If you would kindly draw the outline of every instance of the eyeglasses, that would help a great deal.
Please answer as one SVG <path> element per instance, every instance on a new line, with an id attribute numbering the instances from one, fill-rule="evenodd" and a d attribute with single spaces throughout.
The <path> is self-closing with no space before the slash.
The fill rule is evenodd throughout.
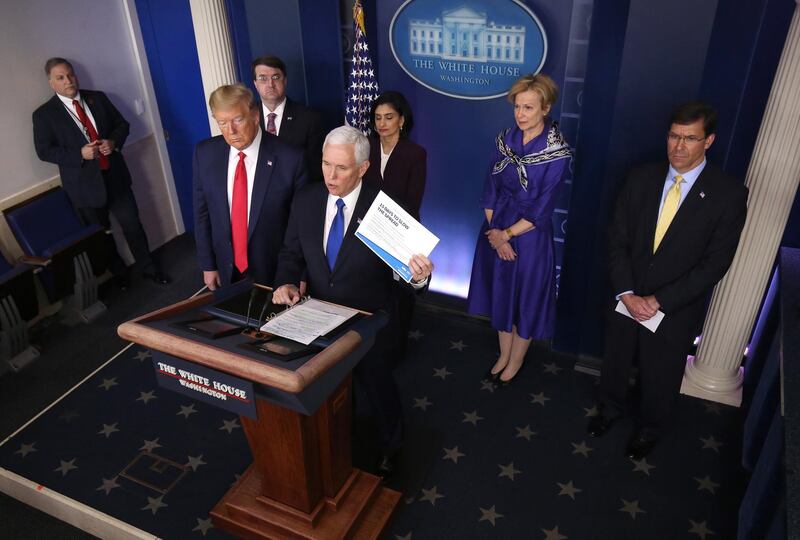
<path id="1" fill-rule="evenodd" d="M 689 145 L 695 144 L 700 142 L 706 139 L 706 137 L 697 137 L 693 135 L 686 136 L 682 136 L 674 133 L 670 131 L 667 136 L 668 140 L 672 143 L 677 144 L 684 142 Z"/>
<path id="2" fill-rule="evenodd" d="M 279 74 L 274 74 L 270 76 L 264 75 L 260 75 L 255 78 L 256 82 L 265 83 L 271 81 L 277 83 L 283 79 L 283 75 Z"/>

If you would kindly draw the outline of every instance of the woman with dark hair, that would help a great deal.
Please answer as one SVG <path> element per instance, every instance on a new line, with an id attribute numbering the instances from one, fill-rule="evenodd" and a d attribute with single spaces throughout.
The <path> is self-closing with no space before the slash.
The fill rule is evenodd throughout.
<path id="1" fill-rule="evenodd" d="M 476 314 L 490 315 L 492 327 L 498 331 L 500 355 L 489 371 L 488 378 L 506 383 L 513 379 L 521 367 L 532 339 L 551 339 L 554 330 L 556 293 L 552 216 L 557 188 L 567 173 L 571 152 L 556 123 L 548 115 L 557 98 L 558 88 L 552 79 L 545 74 L 522 76 L 511 88 L 507 97 L 514 107 L 515 127 L 504 130 L 495 139 L 495 149 L 480 202 L 486 216 L 477 241 L 468 298 L 468 312 Z"/>
<path id="2" fill-rule="evenodd" d="M 371 128 L 377 136 L 370 139 L 370 165 L 362 180 L 378 187 L 418 220 L 420 216 L 420 209 L 425 188 L 427 155 L 425 149 L 413 142 L 408 137 L 413 126 L 413 115 L 407 100 L 401 93 L 394 91 L 386 91 L 374 100 L 371 107 Z"/>
<path id="3" fill-rule="evenodd" d="M 413 126 L 413 117 L 410 105 L 402 93 L 394 91 L 386 91 L 374 100 L 371 107 L 371 127 L 376 136 L 370 138 L 370 165 L 363 178 L 364 182 L 375 185 L 418 220 L 426 183 L 426 167 L 427 155 L 424 148 L 411 141 L 408 137 Z M 394 361 L 398 362 L 405 354 L 410 325 L 415 303 L 415 295 L 405 287 L 400 286 L 399 277 L 395 276 L 398 281 L 395 291 L 397 313 L 397 336 Z"/>

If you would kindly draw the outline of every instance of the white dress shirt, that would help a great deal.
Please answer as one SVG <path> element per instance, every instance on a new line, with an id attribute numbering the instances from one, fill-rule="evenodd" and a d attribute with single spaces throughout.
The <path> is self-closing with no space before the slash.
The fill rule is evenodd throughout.
<path id="1" fill-rule="evenodd" d="M 79 91 L 74 98 L 70 98 L 57 93 L 56 94 L 70 113 L 73 120 L 87 139 L 87 142 L 91 142 L 89 136 L 85 129 L 84 125 L 81 121 L 76 109 L 73 104 L 73 100 L 77 100 L 81 105 L 99 136 L 99 130 L 97 129 L 97 125 L 90 108 L 82 99 Z"/>
<path id="2" fill-rule="evenodd" d="M 245 154 L 245 166 L 247 178 L 247 203 L 248 225 L 250 212 L 255 173 L 258 161 L 258 157 L 262 136 L 262 131 L 258 129 L 255 137 L 249 146 L 242 150 Z M 227 176 L 227 189 L 229 208 L 229 213 L 232 202 L 235 173 L 239 160 L 239 150 L 231 146 L 230 149 Z"/>
<path id="3" fill-rule="evenodd" d="M 270 111 L 266 105 L 262 102 L 262 107 L 264 118 L 264 126 L 266 131 L 268 124 L 268 115 L 275 112 L 276 116 L 274 120 L 276 131 L 275 135 L 278 135 L 280 132 L 281 124 L 286 102 L 286 98 L 284 98 L 282 102 L 276 107 L 274 111 Z"/>

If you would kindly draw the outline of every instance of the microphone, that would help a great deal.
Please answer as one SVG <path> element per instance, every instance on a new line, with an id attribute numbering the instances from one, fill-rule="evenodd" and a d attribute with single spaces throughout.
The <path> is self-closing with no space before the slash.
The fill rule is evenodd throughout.
<path id="1" fill-rule="evenodd" d="M 254 299 L 257 294 L 257 288 L 253 287 L 251 290 L 250 296 L 247 308 L 246 317 L 246 329 L 251 329 L 250 323 L 250 319 L 251 310 Z"/>

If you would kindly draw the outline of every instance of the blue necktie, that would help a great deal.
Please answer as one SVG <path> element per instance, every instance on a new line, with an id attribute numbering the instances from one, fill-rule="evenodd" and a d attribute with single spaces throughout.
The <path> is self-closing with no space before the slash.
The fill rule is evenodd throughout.
<path id="1" fill-rule="evenodd" d="M 327 241 L 326 250 L 326 254 L 330 270 L 334 268 L 337 256 L 341 247 L 344 234 L 344 213 L 343 215 L 344 201 L 340 197 L 336 202 L 337 208 L 337 212 L 331 225 Z"/>

